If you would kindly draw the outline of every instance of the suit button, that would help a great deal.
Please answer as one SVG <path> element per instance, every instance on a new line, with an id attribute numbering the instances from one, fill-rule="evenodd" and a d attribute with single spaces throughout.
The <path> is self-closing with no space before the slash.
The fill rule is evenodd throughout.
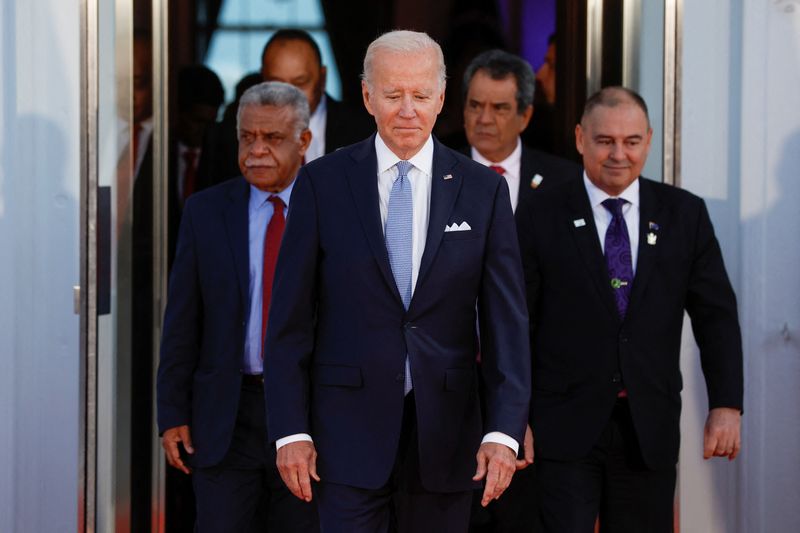
<path id="1" fill-rule="evenodd" d="M 395 380 L 397 382 L 404 382 L 405 380 L 405 375 L 404 373 L 400 373 L 396 375 Z"/>
<path id="2" fill-rule="evenodd" d="M 622 343 L 626 343 L 630 340 L 629 339 L 627 336 L 623 335 L 621 336 L 620 337 L 620 342 Z"/>
<path id="3" fill-rule="evenodd" d="M 612 377 L 611 381 L 613 382 L 611 383 L 617 384 L 621 382 L 621 376 L 619 373 L 615 373 Z"/>

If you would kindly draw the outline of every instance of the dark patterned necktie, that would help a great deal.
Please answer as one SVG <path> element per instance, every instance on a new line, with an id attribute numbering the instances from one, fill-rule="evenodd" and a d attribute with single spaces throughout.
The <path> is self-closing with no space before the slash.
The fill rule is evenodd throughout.
<path id="1" fill-rule="evenodd" d="M 610 283 L 620 317 L 624 318 L 628 303 L 633 279 L 633 272 L 630 240 L 626 223 L 622 213 L 622 208 L 628 201 L 617 198 L 610 198 L 603 201 L 602 205 L 611 213 L 612 219 L 606 232 L 604 249 L 607 266 L 610 278 Z"/>

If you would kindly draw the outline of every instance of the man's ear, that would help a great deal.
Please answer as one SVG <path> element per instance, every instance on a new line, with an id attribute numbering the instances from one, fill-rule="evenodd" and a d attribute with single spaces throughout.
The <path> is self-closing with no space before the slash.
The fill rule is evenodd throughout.
<path id="1" fill-rule="evenodd" d="M 533 105 L 529 105 L 526 110 L 522 114 L 522 118 L 523 118 L 521 126 L 519 133 L 522 133 L 528 126 L 533 114 L 534 109 Z"/>
<path id="2" fill-rule="evenodd" d="M 364 103 L 365 107 L 369 114 L 375 116 L 370 101 L 370 90 L 366 80 L 361 81 L 363 103 Z"/>
<path id="3" fill-rule="evenodd" d="M 300 134 L 299 140 L 300 142 L 300 147 L 299 149 L 301 157 L 304 156 L 310 144 L 312 137 L 312 133 L 310 129 L 304 129 Z"/>
<path id="4" fill-rule="evenodd" d="M 584 152 L 584 136 L 582 128 L 580 123 L 575 126 L 576 149 L 582 156 Z"/>

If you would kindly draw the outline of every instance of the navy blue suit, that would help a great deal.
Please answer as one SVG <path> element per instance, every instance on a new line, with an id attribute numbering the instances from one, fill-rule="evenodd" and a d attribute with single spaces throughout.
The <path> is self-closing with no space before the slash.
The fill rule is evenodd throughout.
<path id="1" fill-rule="evenodd" d="M 377 163 L 373 137 L 305 165 L 296 182 L 274 283 L 265 350 L 266 392 L 269 406 L 268 430 L 271 441 L 296 433 L 311 433 L 319 453 L 318 468 L 322 481 L 373 490 L 385 485 L 391 473 L 398 449 L 404 400 L 404 361 L 408 353 L 414 383 L 421 483 L 430 492 L 466 491 L 474 487 L 475 455 L 484 432 L 500 431 L 522 442 L 525 428 L 530 377 L 524 289 L 514 221 L 504 178 L 435 141 L 427 240 L 413 297 L 406 313 L 392 274 L 381 225 L 377 179 Z M 481 326 L 481 352 L 487 397 L 485 421 L 480 412 L 476 363 L 476 303 Z M 445 232 L 445 226 L 466 221 L 472 227 L 470 231 Z"/>
<path id="2" fill-rule="evenodd" d="M 252 514 L 267 498 L 269 504 L 281 502 L 265 521 L 276 531 L 316 530 L 316 525 L 306 526 L 307 519 L 315 517 L 315 509 L 291 496 L 281 482 L 275 467 L 275 454 L 266 439 L 266 418 L 262 387 L 244 382 L 242 373 L 245 333 L 249 304 L 248 206 L 250 185 L 241 176 L 190 196 L 185 204 L 170 279 L 157 382 L 158 427 L 160 433 L 177 426 L 189 425 L 195 452 L 190 459 L 198 503 L 198 523 L 201 531 L 241 531 L 259 524 Z M 206 485 L 206 472 L 214 479 Z M 279 514 L 283 522 L 274 522 Z"/>

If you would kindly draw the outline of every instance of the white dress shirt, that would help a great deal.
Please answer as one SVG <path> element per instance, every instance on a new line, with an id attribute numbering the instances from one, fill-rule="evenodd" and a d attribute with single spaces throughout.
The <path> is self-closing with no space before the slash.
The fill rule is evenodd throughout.
<path id="1" fill-rule="evenodd" d="M 519 199 L 519 191 L 521 175 L 521 163 L 522 143 L 518 136 L 516 147 L 508 157 L 502 161 L 498 162 L 493 162 L 484 157 L 475 147 L 471 147 L 471 159 L 486 166 L 491 166 L 493 165 L 502 167 L 505 171 L 503 175 L 507 182 L 509 189 L 512 211 L 516 210 Z"/>
<path id="2" fill-rule="evenodd" d="M 305 163 L 309 162 L 322 156 L 325 154 L 325 137 L 327 118 L 327 99 L 324 92 L 317 107 L 310 117 L 309 122 L 309 128 L 312 134 L 312 138 L 308 148 L 305 154 Z"/>
<path id="3" fill-rule="evenodd" d="M 630 240 L 633 273 L 635 274 L 638 255 L 640 212 L 639 179 L 634 180 L 618 197 L 610 196 L 592 183 L 584 171 L 583 178 L 585 187 L 588 194 L 601 247 L 604 254 L 605 235 L 612 219 L 611 213 L 602 205 L 603 201 L 609 198 L 621 198 L 628 202 L 622 209 Z"/>
<path id="4" fill-rule="evenodd" d="M 422 256 L 425 246 L 429 219 L 433 157 L 433 138 L 429 136 L 422 148 L 408 161 L 413 165 L 407 174 L 412 188 L 413 223 L 412 230 L 412 299 L 418 277 Z M 388 212 L 388 204 L 392 186 L 399 173 L 396 165 L 401 159 L 392 152 L 377 133 L 374 140 L 377 159 L 377 172 L 380 214 L 382 227 L 384 233 Z M 500 432 L 490 432 L 484 436 L 482 443 L 491 442 L 506 445 L 518 454 L 519 445 L 515 439 Z M 313 440 L 309 434 L 297 434 L 276 440 L 276 449 L 292 442 Z"/>

